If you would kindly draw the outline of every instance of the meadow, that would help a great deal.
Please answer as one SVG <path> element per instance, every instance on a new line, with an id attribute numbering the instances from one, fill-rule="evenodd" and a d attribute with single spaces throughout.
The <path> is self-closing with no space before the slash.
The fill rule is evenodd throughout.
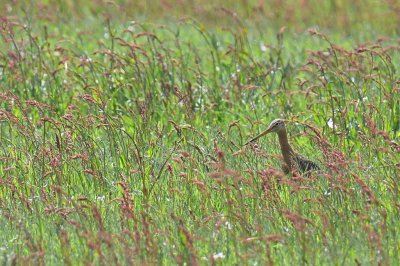
<path id="1" fill-rule="evenodd" d="M 389 0 L 313 1 L 276 0 L 266 1 L 194 1 L 182 0 L 160 1 L 22 1 L 1 1 L 0 88 L 0 263 L 6 265 L 397 265 L 400 260 L 400 80 L 398 73 L 400 66 L 400 2 Z M 317 162 L 323 170 L 322 174 L 286 176 L 281 172 L 280 150 L 276 135 L 267 135 L 253 145 L 243 146 L 247 141 L 264 130 L 275 117 L 288 119 L 289 140 L 296 151 Z"/>

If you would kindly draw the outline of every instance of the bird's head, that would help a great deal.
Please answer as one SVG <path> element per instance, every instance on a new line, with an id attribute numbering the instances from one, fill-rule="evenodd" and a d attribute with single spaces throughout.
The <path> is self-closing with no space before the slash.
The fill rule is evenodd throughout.
<path id="1" fill-rule="evenodd" d="M 285 130 L 286 129 L 285 124 L 285 120 L 281 119 L 276 119 L 274 120 L 273 120 L 267 129 L 268 130 L 266 130 L 257 136 L 255 137 L 245 144 L 246 145 L 251 142 L 252 142 L 265 135 L 272 132 L 280 132 Z"/>
<path id="2" fill-rule="evenodd" d="M 281 119 L 276 119 L 274 120 L 273 120 L 266 131 L 263 131 L 267 133 L 264 134 L 266 134 L 270 132 L 277 132 L 284 131 L 286 129 L 285 124 L 285 120 Z M 267 130 L 268 132 L 266 132 Z"/>

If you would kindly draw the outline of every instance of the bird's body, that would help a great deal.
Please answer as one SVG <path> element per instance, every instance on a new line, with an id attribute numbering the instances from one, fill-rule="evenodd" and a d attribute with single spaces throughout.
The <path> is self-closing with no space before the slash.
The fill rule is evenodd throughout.
<path id="1" fill-rule="evenodd" d="M 280 146 L 284 161 L 283 170 L 285 174 L 291 173 L 295 169 L 303 173 L 313 170 L 321 170 L 316 163 L 308 159 L 293 151 L 293 150 L 288 141 L 286 129 L 284 120 L 280 119 L 275 119 L 265 131 L 248 142 L 245 145 L 256 140 L 262 136 L 271 132 L 276 132 L 278 135 Z"/>

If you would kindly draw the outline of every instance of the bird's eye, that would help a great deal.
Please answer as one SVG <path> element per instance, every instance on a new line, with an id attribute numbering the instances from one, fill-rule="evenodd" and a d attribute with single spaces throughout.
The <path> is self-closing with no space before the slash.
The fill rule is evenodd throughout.
<path id="1" fill-rule="evenodd" d="M 275 125 L 276 126 L 280 125 L 279 124 L 278 121 Z"/>

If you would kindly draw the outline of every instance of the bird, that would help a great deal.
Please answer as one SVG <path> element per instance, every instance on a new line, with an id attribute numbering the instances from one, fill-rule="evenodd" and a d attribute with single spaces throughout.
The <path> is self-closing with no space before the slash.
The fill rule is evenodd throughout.
<path id="1" fill-rule="evenodd" d="M 320 167 L 314 162 L 306 158 L 295 152 L 290 145 L 288 141 L 286 128 L 284 119 L 274 119 L 271 123 L 267 129 L 263 132 L 246 143 L 244 144 L 246 145 L 269 133 L 274 132 L 278 134 L 279 141 L 282 155 L 283 155 L 284 163 L 282 169 L 285 174 L 289 174 L 295 167 L 299 172 L 303 173 L 308 172 L 312 170 L 320 170 Z"/>

